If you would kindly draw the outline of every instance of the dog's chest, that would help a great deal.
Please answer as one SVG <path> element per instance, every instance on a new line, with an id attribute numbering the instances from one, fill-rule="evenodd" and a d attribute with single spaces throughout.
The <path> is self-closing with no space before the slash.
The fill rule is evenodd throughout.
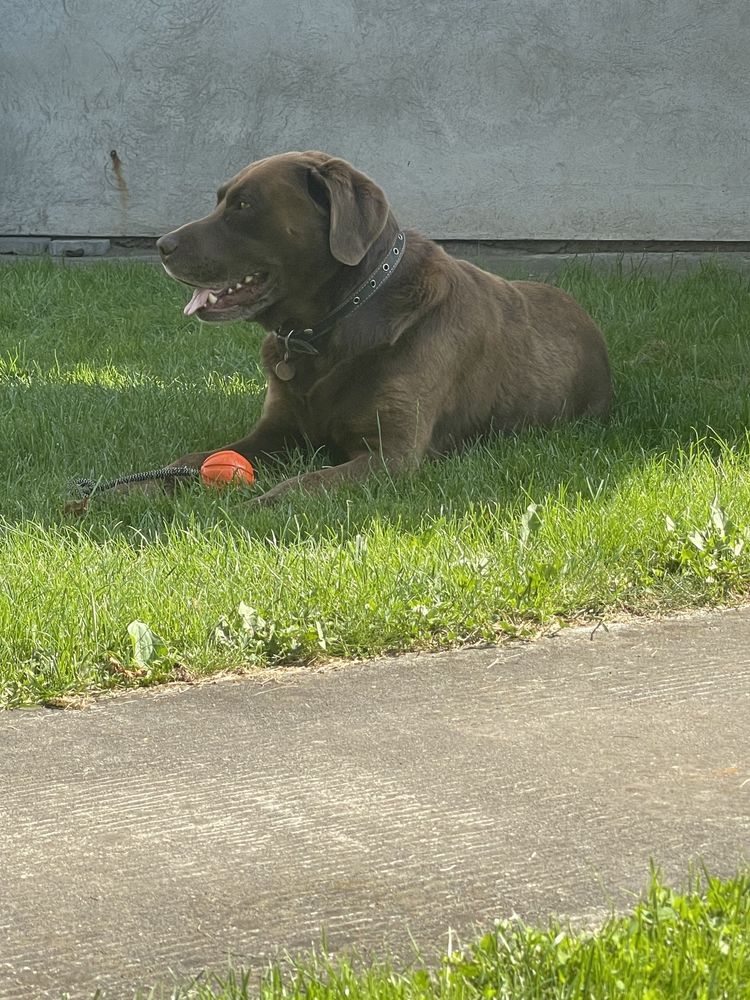
<path id="1" fill-rule="evenodd" d="M 359 365 L 344 360 L 324 372 L 309 359 L 303 359 L 295 372 L 294 378 L 282 383 L 279 388 L 292 412 L 299 428 L 314 446 L 347 453 L 361 448 L 362 433 L 369 424 L 368 416 L 373 410 L 372 398 L 373 386 L 369 379 L 362 377 Z"/>
<path id="2" fill-rule="evenodd" d="M 294 412 L 297 424 L 311 441 L 319 445 L 328 443 L 331 439 L 334 428 L 340 425 L 345 416 L 343 412 L 342 402 L 346 392 L 346 381 L 342 374 L 335 370 L 321 374 L 308 358 L 301 361 L 292 362 L 295 370 L 293 378 L 282 380 L 279 388 L 285 399 L 289 408 Z"/>

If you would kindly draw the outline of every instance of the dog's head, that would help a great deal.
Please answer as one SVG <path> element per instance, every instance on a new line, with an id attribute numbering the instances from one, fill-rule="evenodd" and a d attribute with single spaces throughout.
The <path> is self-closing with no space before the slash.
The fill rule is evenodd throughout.
<path id="1" fill-rule="evenodd" d="M 386 226 L 390 209 L 382 189 L 344 160 L 318 152 L 295 152 L 273 156 L 253 163 L 218 189 L 215 211 L 160 238 L 157 243 L 165 269 L 172 277 L 196 288 L 184 312 L 205 321 L 256 320 L 268 326 L 287 316 L 297 317 L 304 308 L 314 309 L 316 294 L 335 279 L 337 272 L 358 265 Z"/>

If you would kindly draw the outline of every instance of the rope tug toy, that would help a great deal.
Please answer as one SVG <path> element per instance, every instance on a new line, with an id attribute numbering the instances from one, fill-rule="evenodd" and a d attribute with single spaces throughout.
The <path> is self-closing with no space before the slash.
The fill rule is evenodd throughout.
<path id="1" fill-rule="evenodd" d="M 199 470 L 185 466 L 177 467 L 164 467 L 144 472 L 135 473 L 104 481 L 81 477 L 74 478 L 73 484 L 81 499 L 65 506 L 69 513 L 82 513 L 87 509 L 88 501 L 94 496 L 117 487 L 157 480 L 170 480 L 179 479 L 196 480 L 200 478 L 205 485 L 216 487 L 222 487 L 233 481 L 251 485 L 255 482 L 255 472 L 251 463 L 238 453 L 230 450 L 224 450 L 209 455 Z"/>
<path id="2" fill-rule="evenodd" d="M 197 479 L 201 474 L 198 470 L 187 467 L 163 467 L 158 469 L 127 475 L 110 480 L 104 481 L 78 477 L 73 480 L 74 487 L 83 497 L 89 498 L 96 494 L 109 490 L 122 485 L 126 485 L 160 479 L 182 478 L 191 479 Z"/>

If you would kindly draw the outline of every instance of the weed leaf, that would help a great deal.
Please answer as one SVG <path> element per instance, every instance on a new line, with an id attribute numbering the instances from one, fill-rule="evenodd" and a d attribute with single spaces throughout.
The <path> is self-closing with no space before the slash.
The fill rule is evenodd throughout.
<path id="1" fill-rule="evenodd" d="M 133 647 L 133 659 L 137 666 L 145 668 L 153 661 L 166 655 L 168 650 L 165 642 L 146 624 L 138 620 L 134 620 L 127 626 Z"/>

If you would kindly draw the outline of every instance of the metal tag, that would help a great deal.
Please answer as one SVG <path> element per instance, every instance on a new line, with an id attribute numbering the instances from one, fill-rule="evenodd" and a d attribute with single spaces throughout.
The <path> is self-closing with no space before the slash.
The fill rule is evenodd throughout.
<path id="1" fill-rule="evenodd" d="M 285 360 L 280 360 L 276 365 L 274 370 L 277 377 L 284 382 L 292 380 L 295 376 L 296 372 L 295 366 Z"/>

